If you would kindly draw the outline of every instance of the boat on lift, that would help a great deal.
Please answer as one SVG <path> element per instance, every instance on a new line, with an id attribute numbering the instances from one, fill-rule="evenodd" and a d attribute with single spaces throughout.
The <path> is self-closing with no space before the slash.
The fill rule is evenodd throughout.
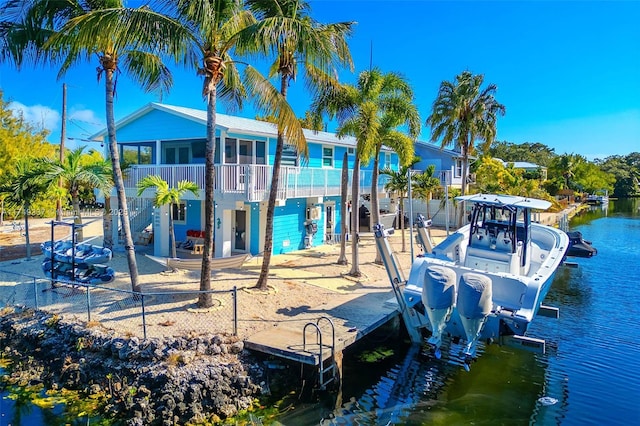
<path id="1" fill-rule="evenodd" d="M 579 231 L 566 232 L 570 240 L 570 245 L 568 250 L 566 254 L 568 256 L 589 258 L 597 254 L 597 249 L 593 247 L 592 242 L 584 239 L 582 233 Z"/>
<path id="2" fill-rule="evenodd" d="M 589 205 L 607 205 L 609 201 L 608 190 L 604 189 L 596 191 L 592 194 L 587 195 L 585 202 Z"/>
<path id="3" fill-rule="evenodd" d="M 455 342 L 463 342 L 461 355 L 466 369 L 475 356 L 479 342 L 484 341 L 516 346 L 543 353 L 545 349 L 545 340 L 525 337 L 529 324 L 537 314 L 558 318 L 558 309 L 542 305 L 552 283 L 555 272 L 562 263 L 569 245 L 568 235 L 559 229 L 532 222 L 532 210 L 547 210 L 551 205 L 549 201 L 515 196 L 488 194 L 474 194 L 455 198 L 472 205 L 469 223 L 434 246 L 428 235 L 429 222 L 419 214 L 417 222 L 417 238 L 425 253 L 413 261 L 408 280 L 404 278 L 386 237 L 387 233 L 381 225 L 376 228 L 376 239 L 406 325 L 413 343 L 422 343 L 424 334 L 434 354 L 439 357 L 443 339 L 450 338 Z"/>

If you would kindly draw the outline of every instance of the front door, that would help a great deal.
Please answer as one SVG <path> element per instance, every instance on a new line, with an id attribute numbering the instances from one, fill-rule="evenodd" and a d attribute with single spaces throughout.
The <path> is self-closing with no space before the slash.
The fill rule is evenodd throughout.
<path id="1" fill-rule="evenodd" d="M 247 252 L 247 216 L 246 211 L 242 210 L 236 210 L 234 213 L 234 225 L 232 238 L 233 244 L 233 251 L 240 252 Z"/>
<path id="2" fill-rule="evenodd" d="M 327 203 L 325 206 L 325 241 L 329 243 L 333 242 L 335 239 L 334 233 L 336 232 L 335 227 L 335 212 L 334 214 L 335 207 L 335 203 Z"/>

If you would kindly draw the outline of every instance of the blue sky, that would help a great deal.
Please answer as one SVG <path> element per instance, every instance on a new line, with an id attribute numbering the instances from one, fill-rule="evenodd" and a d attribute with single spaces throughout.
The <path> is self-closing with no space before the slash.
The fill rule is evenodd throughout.
<path id="1" fill-rule="evenodd" d="M 403 74 L 413 86 L 423 122 L 429 114 L 440 82 L 452 79 L 465 69 L 485 76 L 485 81 L 498 85 L 496 98 L 506 106 L 506 115 L 498 120 L 498 139 L 516 143 L 540 142 L 554 148 L 557 153 L 578 153 L 591 159 L 640 151 L 640 1 L 429 1 L 321 0 L 311 2 L 313 15 L 320 22 L 356 21 L 355 32 L 350 42 L 355 64 L 355 72 L 341 71 L 340 79 L 353 83 L 358 72 L 369 68 L 371 53 L 374 67 Z M 50 142 L 59 143 L 62 81 L 68 84 L 68 137 L 84 138 L 105 126 L 104 87 L 96 78 L 96 63 L 88 63 L 71 71 L 62 80 L 57 80 L 57 68 L 18 71 L 9 64 L 0 64 L 0 87 L 6 100 L 14 102 L 35 124 L 51 130 Z M 174 88 L 161 101 L 170 104 L 206 109 L 201 94 L 201 79 L 193 73 L 174 67 Z M 115 110 L 117 120 L 152 101 L 160 101 L 157 95 L 142 93 L 123 74 L 119 80 Z M 290 86 L 289 99 L 299 117 L 308 109 L 310 99 L 300 81 Z M 237 115 L 255 117 L 253 109 L 247 107 Z M 430 140 L 430 130 L 424 126 L 420 140 Z"/>

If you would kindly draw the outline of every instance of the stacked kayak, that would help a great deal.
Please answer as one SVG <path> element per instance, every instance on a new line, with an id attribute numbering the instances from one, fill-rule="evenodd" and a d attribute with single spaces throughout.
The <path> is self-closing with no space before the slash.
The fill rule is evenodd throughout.
<path id="1" fill-rule="evenodd" d="M 112 259 L 112 252 L 110 249 L 94 245 L 84 243 L 76 244 L 75 248 L 70 241 L 58 241 L 54 242 L 48 241 L 41 244 L 41 246 L 44 256 L 42 267 L 44 274 L 49 278 L 74 281 L 87 284 L 103 284 L 113 281 L 116 272 L 110 267 L 104 264 Z"/>

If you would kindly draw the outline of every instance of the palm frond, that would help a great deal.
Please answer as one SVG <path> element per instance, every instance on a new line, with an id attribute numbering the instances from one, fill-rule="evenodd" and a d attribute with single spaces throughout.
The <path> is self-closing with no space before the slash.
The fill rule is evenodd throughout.
<path id="1" fill-rule="evenodd" d="M 245 71 L 248 90 L 254 97 L 255 103 L 261 111 L 269 111 L 276 118 L 278 129 L 284 136 L 288 144 L 295 146 L 299 153 L 303 158 L 308 159 L 309 154 L 305 136 L 300 122 L 286 99 L 270 81 L 266 79 L 255 68 L 248 66 Z"/>

